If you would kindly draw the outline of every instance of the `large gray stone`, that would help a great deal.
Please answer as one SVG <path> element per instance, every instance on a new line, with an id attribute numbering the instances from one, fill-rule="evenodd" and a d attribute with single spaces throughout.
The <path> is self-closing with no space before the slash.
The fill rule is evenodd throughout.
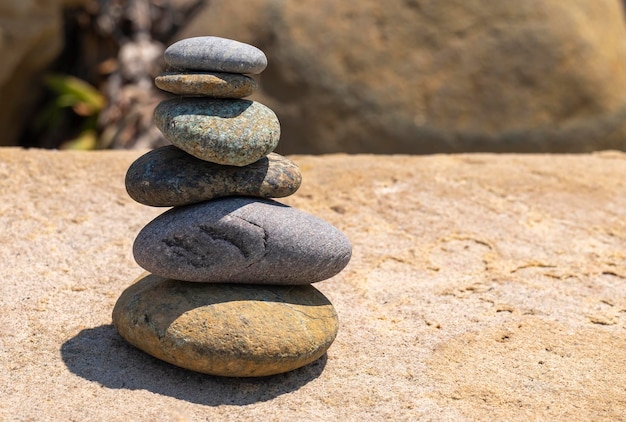
<path id="1" fill-rule="evenodd" d="M 301 181 L 301 172 L 292 161 L 278 154 L 272 153 L 256 162 L 243 167 L 219 165 L 198 159 L 173 146 L 165 146 L 146 153 L 135 161 L 130 167 L 126 175 L 126 188 L 129 195 L 137 202 L 152 206 L 180 206 L 213 199 L 218 197 L 238 195 L 269 198 L 290 196 L 299 188 Z"/>
<path id="2" fill-rule="evenodd" d="M 130 343 L 149 354 L 180 367 L 213 375 L 237 377 L 265 376 L 289 371 L 311 363 L 323 355 L 335 339 L 338 328 L 338 319 L 335 309 L 325 296 L 312 286 L 266 286 L 196 283 L 165 279 L 154 275 L 144 275 L 122 293 L 113 310 L 113 323 L 120 334 Z"/>
<path id="3" fill-rule="evenodd" d="M 246 74 L 257 74 L 262 72 L 267 65 L 267 59 L 264 53 L 256 47 L 230 39 L 210 36 L 205 36 L 185 39 L 177 42 L 168 47 L 164 53 L 164 59 L 171 66 L 178 69 L 191 70 L 199 70 Z"/>
<path id="4" fill-rule="evenodd" d="M 280 123 L 272 110 L 257 102 L 238 99 L 188 98 L 175 98 L 159 103 L 154 112 L 154 121 L 166 138 L 179 148 L 203 160 L 225 165 L 242 166 L 253 163 L 273 151 L 277 145 L 280 137 Z"/>
<path id="5" fill-rule="evenodd" d="M 274 284 L 307 284 L 330 278 L 342 270 L 351 258 L 351 243 L 338 229 L 317 217 L 271 200 L 237 197 L 228 197 L 172 209 L 157 217 L 140 231 L 134 243 L 133 251 L 136 262 L 149 272 L 165 277 L 187 281 Z"/>

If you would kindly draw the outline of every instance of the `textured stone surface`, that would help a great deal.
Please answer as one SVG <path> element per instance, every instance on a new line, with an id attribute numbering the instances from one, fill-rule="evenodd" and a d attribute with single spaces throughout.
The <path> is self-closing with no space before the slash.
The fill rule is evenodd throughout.
<path id="1" fill-rule="evenodd" d="M 351 254 L 351 243 L 338 229 L 317 217 L 274 201 L 242 197 L 228 197 L 169 210 L 145 226 L 137 236 L 133 246 L 133 254 L 138 264 L 149 272 L 165 277 L 188 281 L 274 284 L 307 284 L 327 279 L 335 275 L 348 264 Z"/>
<path id="2" fill-rule="evenodd" d="M 626 31 L 622 0 L 532 0 L 520 2 L 481 0 L 428 1 L 414 0 L 387 2 L 364 0 L 356 2 L 284 0 L 253 0 L 245 2 L 213 0 L 177 38 L 203 34 L 208 26 L 214 34 L 255 44 L 268 55 L 269 66 L 262 75 L 258 100 L 276 111 L 283 126 L 283 141 L 278 151 L 285 154 L 330 152 L 369 153 L 421 153 L 463 151 L 580 152 L 610 148 L 626 149 Z"/>
<path id="3" fill-rule="evenodd" d="M 567 155 L 300 156 L 291 158 L 301 166 L 304 182 L 297 194 L 282 200 L 325 219 L 345 232 L 355 246 L 350 264 L 331 281 L 314 284 L 333 304 L 341 321 L 337 338 L 323 358 L 300 369 L 265 379 L 226 379 L 194 373 L 163 363 L 127 344 L 111 325 L 111 312 L 120 294 L 141 272 L 131 257 L 133 234 L 163 210 L 135 203 L 124 190 L 124 174 L 140 151 L 64 152 L 0 148 L 0 264 L 0 420 L 131 421 L 263 420 L 269 417 L 279 422 L 306 420 L 481 421 L 485 420 L 612 421 L 623 419 L 626 393 L 626 153 Z"/>
<path id="4" fill-rule="evenodd" d="M 205 36 L 185 39 L 177 42 L 168 47 L 164 53 L 164 60 L 171 66 L 178 69 L 215 71 L 220 72 L 248 74 L 257 74 L 262 72 L 267 65 L 267 59 L 264 53 L 256 47 L 234 40 L 210 36 Z"/>
<path id="5" fill-rule="evenodd" d="M 180 206 L 208 200 L 220 197 L 237 195 L 267 198 L 277 198 L 291 195 L 299 188 L 301 181 L 301 173 L 297 166 L 286 157 L 273 153 L 252 164 L 243 167 L 219 165 L 198 159 L 173 146 L 166 146 L 146 153 L 132 164 L 127 172 L 125 184 L 128 194 L 137 202 L 152 206 Z"/>
<path id="6" fill-rule="evenodd" d="M 198 98 L 176 98 L 160 102 L 154 110 L 154 123 L 174 145 L 202 160 L 228 165 L 242 166 L 253 163 L 273 151 L 277 146 L 280 136 L 280 123 L 272 110 L 257 102 L 246 100 Z"/>
<path id="7" fill-rule="evenodd" d="M 160 75 L 155 78 L 155 83 L 157 87 L 163 90 L 174 94 L 185 95 L 199 95 L 217 98 L 242 98 L 250 95 L 257 89 L 257 85 L 253 78 L 239 74 L 220 73 L 216 72 L 212 73 L 185 73 L 167 72 Z"/>
<path id="8" fill-rule="evenodd" d="M 335 310 L 327 298 L 312 286 L 269 286 L 193 283 L 165 279 L 154 275 L 143 275 L 121 295 L 113 309 L 113 323 L 120 334 L 130 343 L 149 354 L 178 366 L 207 374 L 235 377 L 251 377 L 271 375 L 290 371 L 310 363 L 321 357 L 331 345 L 337 335 L 338 321 Z"/>

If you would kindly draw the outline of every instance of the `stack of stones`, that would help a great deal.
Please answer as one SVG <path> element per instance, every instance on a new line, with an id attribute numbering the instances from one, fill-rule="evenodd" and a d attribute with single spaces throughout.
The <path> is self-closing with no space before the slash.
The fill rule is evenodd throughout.
<path id="1" fill-rule="evenodd" d="M 135 261 L 148 271 L 123 292 L 113 309 L 113 323 L 118 331 L 129 343 L 158 358 L 184 368 L 215 375 L 241 377 L 270 375 L 289 371 L 313 362 L 324 354 L 336 337 L 338 325 L 337 315 L 331 303 L 310 284 L 334 276 L 346 266 L 351 256 L 351 244 L 339 230 L 318 218 L 270 199 L 292 195 L 300 186 L 301 174 L 297 166 L 285 157 L 272 153 L 279 140 L 280 124 L 272 110 L 257 102 L 241 99 L 256 90 L 256 82 L 245 74 L 259 74 L 268 64 L 264 53 L 251 45 L 216 37 L 200 37 L 178 41 L 164 52 L 171 71 L 156 77 L 156 86 L 178 97 L 161 102 L 155 109 L 154 121 L 172 145 L 153 150 L 139 158 L 130 166 L 126 178 L 126 190 L 134 200 L 145 205 L 173 207 L 156 218 L 141 230 L 133 246 Z"/>

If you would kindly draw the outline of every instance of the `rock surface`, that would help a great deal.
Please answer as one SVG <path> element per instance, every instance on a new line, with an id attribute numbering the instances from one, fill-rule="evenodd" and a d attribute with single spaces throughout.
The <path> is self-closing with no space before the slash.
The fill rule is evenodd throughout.
<path id="1" fill-rule="evenodd" d="M 276 148 L 280 137 L 280 123 L 272 110 L 260 103 L 247 100 L 199 98 L 175 98 L 158 103 L 154 111 L 154 123 L 171 143 L 194 156 L 203 160 L 225 165 L 243 166 L 254 162 L 269 154 Z"/>
<path id="2" fill-rule="evenodd" d="M 138 264 L 153 274 L 179 280 L 220 283 L 286 284 L 293 285 L 314 283 L 334 276 L 348 264 L 351 256 L 351 244 L 344 234 L 330 224 L 314 216 L 294 208 L 269 200 L 241 197 L 228 197 L 169 210 L 145 226 L 138 234 L 133 246 L 133 254 Z"/>
<path id="3" fill-rule="evenodd" d="M 487 0 L 424 1 L 414 0 L 389 3 L 372 0 L 345 2 L 326 0 L 316 2 L 256 0 L 245 2 L 213 0 L 178 37 L 186 37 L 205 33 L 208 26 L 214 35 L 230 37 L 259 46 L 269 57 L 268 69 L 262 74 L 260 92 L 256 99 L 272 108 L 282 120 L 284 141 L 278 151 L 282 153 L 348 152 L 353 153 L 423 153 L 459 151 L 580 152 L 609 148 L 626 148 L 626 31 L 622 1 L 618 0 L 535 0 L 520 2 L 495 2 Z"/>
<path id="4" fill-rule="evenodd" d="M 251 78 L 245 75 L 213 72 L 215 73 L 185 73 L 167 72 L 160 75 L 155 78 L 155 85 L 162 90 L 175 94 L 182 95 L 200 95 L 218 98 L 242 98 L 251 95 L 257 88 L 256 82 Z"/>
<path id="5" fill-rule="evenodd" d="M 141 273 L 131 255 L 132 235 L 163 210 L 137 204 L 125 192 L 123 175 L 141 151 L 64 152 L 0 148 L 0 263 L 0 298 L 0 420 L 142 420 L 146 421 L 263 420 L 269 415 L 277 421 L 314 420 L 364 421 L 369 420 L 511 420 L 617 421 L 623 418 L 626 393 L 626 153 L 555 155 L 350 156 L 292 157 L 301 167 L 304 182 L 297 194 L 282 200 L 323 218 L 345 232 L 355 245 L 351 263 L 334 280 L 314 285 L 333 303 L 341 323 L 337 338 L 323 359 L 289 373 L 258 380 L 218 378 L 186 371 L 153 358 L 127 344 L 111 325 L 111 312 L 120 293 Z"/>
<path id="6" fill-rule="evenodd" d="M 256 162 L 243 167 L 219 165 L 198 159 L 171 145 L 152 150 L 139 158 L 128 168 L 125 182 L 127 191 L 131 198 L 140 203 L 151 206 L 175 206 L 186 205 L 225 196 L 235 195 L 268 198 L 286 197 L 296 192 L 301 183 L 301 173 L 298 167 L 288 159 L 278 154 L 272 153 Z"/>
<path id="7" fill-rule="evenodd" d="M 268 286 L 192 283 L 164 279 L 153 275 L 143 275 L 121 295 L 113 310 L 113 325 L 127 341 L 147 353 L 178 366 L 207 374 L 234 377 L 266 376 L 290 371 L 308 364 L 321 357 L 331 345 L 337 335 L 338 321 L 335 310 L 327 298 L 312 286 Z"/>
<path id="8" fill-rule="evenodd" d="M 262 72 L 267 65 L 267 59 L 264 53 L 256 47 L 231 39 L 227 39 L 211 36 L 203 36 L 184 39 L 169 46 L 164 53 L 164 58 L 167 64 L 177 69 L 214 71 L 221 72 L 247 74 L 257 74 Z"/>

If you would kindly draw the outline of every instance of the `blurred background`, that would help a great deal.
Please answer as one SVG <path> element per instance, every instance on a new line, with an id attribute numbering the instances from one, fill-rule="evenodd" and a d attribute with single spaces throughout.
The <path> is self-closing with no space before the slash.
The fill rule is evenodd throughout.
<path id="1" fill-rule="evenodd" d="M 266 53 L 270 65 L 257 79 L 261 88 L 252 98 L 272 108 L 281 120 L 282 134 L 278 153 L 434 153 L 487 151 L 500 152 L 585 152 L 604 149 L 626 150 L 626 31 L 622 0 L 526 0 L 518 3 L 489 0 L 358 0 L 350 2 L 319 0 L 0 0 L 0 146 L 85 149 L 151 148 L 167 144 L 151 121 L 155 105 L 168 96 L 154 87 L 153 78 L 163 70 L 162 52 L 170 44 L 183 38 L 210 34 L 254 44 Z"/>

